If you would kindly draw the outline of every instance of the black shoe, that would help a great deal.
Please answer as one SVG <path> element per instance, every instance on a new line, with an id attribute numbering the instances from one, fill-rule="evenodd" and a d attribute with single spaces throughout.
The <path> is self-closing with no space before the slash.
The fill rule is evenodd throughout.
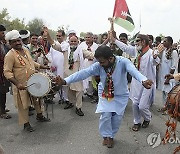
<path id="1" fill-rule="evenodd" d="M 73 107 L 74 105 L 72 103 L 68 103 L 64 108 L 65 109 L 69 109 Z"/>
<path id="2" fill-rule="evenodd" d="M 81 110 L 81 108 L 77 109 L 79 108 L 76 108 L 76 114 L 80 116 L 84 116 L 84 114 Z"/>
<path id="3" fill-rule="evenodd" d="M 66 102 L 62 99 L 61 99 L 57 102 L 60 104 L 62 104 Z"/>
<path id="4" fill-rule="evenodd" d="M 25 123 L 27 124 L 24 124 L 24 130 L 30 132 L 32 132 L 36 130 L 32 127 L 31 126 L 29 123 Z"/>
<path id="5" fill-rule="evenodd" d="M 31 106 L 29 107 L 29 111 L 31 111 L 35 110 L 35 108 Z"/>
<path id="6" fill-rule="evenodd" d="M 50 119 L 47 118 L 43 116 L 37 116 L 36 119 L 37 121 L 42 122 L 50 122 Z"/>
<path id="7" fill-rule="evenodd" d="M 146 121 L 144 120 L 142 124 L 142 128 L 147 128 L 149 126 L 150 122 L 151 121 Z"/>

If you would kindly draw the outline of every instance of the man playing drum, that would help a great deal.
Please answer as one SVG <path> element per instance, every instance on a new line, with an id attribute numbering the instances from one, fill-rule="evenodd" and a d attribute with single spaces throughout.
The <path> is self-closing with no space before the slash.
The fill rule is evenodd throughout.
<path id="1" fill-rule="evenodd" d="M 32 74 L 35 73 L 35 68 L 38 69 L 42 68 L 43 69 L 48 69 L 48 67 L 46 66 L 42 66 L 38 63 L 34 62 L 29 52 L 29 51 L 22 47 L 22 43 L 19 32 L 16 30 L 12 30 L 6 34 L 6 40 L 8 41 L 12 48 L 5 57 L 4 66 L 4 74 L 7 79 L 11 82 L 13 83 L 13 91 L 15 106 L 16 106 L 18 110 L 19 122 L 20 125 L 24 124 L 24 128 L 25 130 L 30 132 L 34 131 L 29 122 L 28 109 L 31 103 L 30 102 L 30 97 L 26 88 L 27 81 Z M 37 120 L 42 122 L 46 121 L 50 121 L 42 115 L 42 110 L 41 112 L 40 104 L 35 102 L 35 98 L 33 98 L 34 107 L 35 107 L 37 114 Z"/>

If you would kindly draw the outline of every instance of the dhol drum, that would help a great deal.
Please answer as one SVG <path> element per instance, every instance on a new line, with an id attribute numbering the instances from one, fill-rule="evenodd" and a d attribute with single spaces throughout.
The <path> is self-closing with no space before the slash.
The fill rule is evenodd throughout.
<path id="1" fill-rule="evenodd" d="M 56 85 L 55 82 L 52 81 L 53 75 L 52 75 L 48 73 L 34 73 L 34 74 L 30 76 L 29 80 L 27 82 L 27 89 L 30 94 L 31 95 L 35 97 L 53 97 L 59 89 L 59 86 Z"/>

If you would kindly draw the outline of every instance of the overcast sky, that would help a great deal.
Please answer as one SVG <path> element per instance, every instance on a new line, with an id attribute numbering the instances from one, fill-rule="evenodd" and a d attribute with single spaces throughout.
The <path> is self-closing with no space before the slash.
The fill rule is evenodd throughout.
<path id="1" fill-rule="evenodd" d="M 0 5 L 0 10 L 7 8 L 10 16 L 13 18 L 17 17 L 21 19 L 25 18 L 26 23 L 36 17 L 43 19 L 47 26 L 52 29 L 57 30 L 58 26 L 63 25 L 70 25 L 70 29 L 75 29 L 78 33 L 90 31 L 97 34 L 102 33 L 109 30 L 110 25 L 107 19 L 112 16 L 114 5 L 115 0 L 1 0 Z M 179 32 L 180 26 L 180 17 L 179 19 L 180 11 L 180 0 L 126 0 L 131 14 L 136 26 L 136 30 L 134 32 L 130 33 L 119 26 L 115 26 L 115 30 L 118 34 L 122 32 L 125 32 L 132 35 L 139 29 L 140 17 L 141 15 L 141 33 L 146 34 L 151 34 L 155 37 L 162 33 L 163 35 L 168 36 L 168 35 L 173 37 L 174 41 L 178 41 L 180 38 Z"/>

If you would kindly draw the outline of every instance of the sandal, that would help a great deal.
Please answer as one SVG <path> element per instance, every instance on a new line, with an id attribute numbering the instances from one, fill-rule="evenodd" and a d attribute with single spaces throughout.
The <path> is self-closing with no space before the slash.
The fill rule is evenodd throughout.
<path id="1" fill-rule="evenodd" d="M 164 112 L 166 110 L 164 108 L 161 108 L 157 109 L 157 112 Z"/>
<path id="2" fill-rule="evenodd" d="M 133 131 L 139 131 L 140 127 L 141 127 L 141 123 L 137 123 L 139 124 L 134 124 L 132 128 Z"/>
<path id="3" fill-rule="evenodd" d="M 1 114 L 0 117 L 4 119 L 8 119 L 13 118 L 11 116 L 5 113 L 6 114 Z"/>
<path id="4" fill-rule="evenodd" d="M 145 121 L 145 119 L 142 125 L 142 128 L 147 128 L 149 126 L 150 122 L 151 121 Z"/>

